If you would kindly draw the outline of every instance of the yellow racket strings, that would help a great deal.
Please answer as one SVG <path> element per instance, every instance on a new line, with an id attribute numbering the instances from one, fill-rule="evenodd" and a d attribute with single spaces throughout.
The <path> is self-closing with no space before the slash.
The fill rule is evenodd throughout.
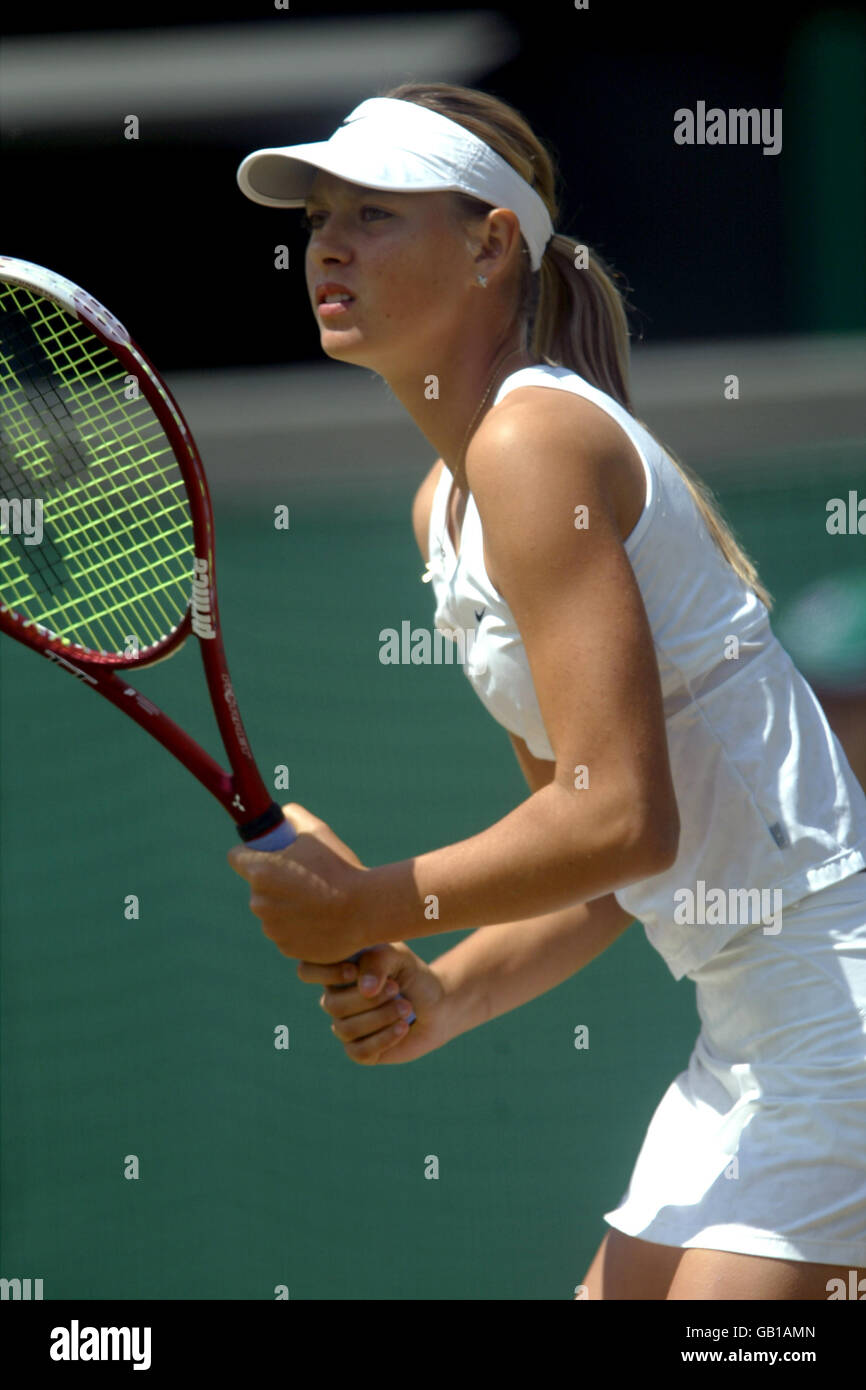
<path id="1" fill-rule="evenodd" d="M 88 327 L 55 302 L 25 287 L 0 285 L 0 603 L 69 642 L 102 653 L 141 651 L 169 635 L 182 619 L 190 600 L 194 545 L 187 495 L 170 443 L 136 380 Z"/>

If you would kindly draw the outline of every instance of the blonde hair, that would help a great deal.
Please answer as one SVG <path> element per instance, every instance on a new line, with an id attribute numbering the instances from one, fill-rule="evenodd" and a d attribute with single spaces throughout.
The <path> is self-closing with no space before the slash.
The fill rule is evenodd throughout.
<path id="1" fill-rule="evenodd" d="M 721 514 L 712 491 L 635 414 L 629 397 L 630 337 L 626 309 L 631 307 L 616 282 L 623 279 L 599 254 L 572 238 L 556 233 L 549 242 L 538 272 L 533 273 L 525 245 L 517 314 L 524 324 L 526 345 L 534 356 L 552 366 L 565 366 L 617 401 L 655 438 L 681 474 L 713 540 L 741 580 L 771 609 L 773 600 L 760 581 L 755 564 L 744 551 Z M 409 82 L 379 95 L 414 102 L 444 115 L 472 132 L 497 152 L 534 188 L 545 204 L 555 227 L 558 217 L 555 158 L 514 108 L 488 93 L 452 84 Z M 461 218 L 485 217 L 490 209 L 478 199 L 455 192 L 455 208 Z M 575 254 L 579 248 L 586 256 L 585 268 L 576 267 Z"/>

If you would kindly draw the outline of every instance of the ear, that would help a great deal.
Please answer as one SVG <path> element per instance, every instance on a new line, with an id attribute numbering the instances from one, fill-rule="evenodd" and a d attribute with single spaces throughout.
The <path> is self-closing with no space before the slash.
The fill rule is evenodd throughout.
<path id="1" fill-rule="evenodd" d="M 512 210 L 504 208 L 492 208 L 473 234 L 477 249 L 475 264 L 477 272 L 490 278 L 503 276 L 514 259 L 521 254 L 522 234 L 518 217 Z"/>

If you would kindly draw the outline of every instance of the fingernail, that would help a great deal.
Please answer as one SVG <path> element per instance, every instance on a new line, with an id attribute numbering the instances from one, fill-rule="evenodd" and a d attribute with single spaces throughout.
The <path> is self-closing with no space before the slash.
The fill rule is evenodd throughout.
<path id="1" fill-rule="evenodd" d="M 378 984 L 377 977 L 370 975 L 364 975 L 361 980 L 361 988 L 366 992 L 375 992 Z"/>
<path id="2" fill-rule="evenodd" d="M 410 1002 L 401 999 L 397 1005 L 398 1011 L 403 1017 L 407 1017 L 413 1010 Z"/>
<path id="3" fill-rule="evenodd" d="M 395 980 L 389 980 L 385 988 L 385 992 L 388 997 L 392 997 L 399 992 L 399 987 Z"/>

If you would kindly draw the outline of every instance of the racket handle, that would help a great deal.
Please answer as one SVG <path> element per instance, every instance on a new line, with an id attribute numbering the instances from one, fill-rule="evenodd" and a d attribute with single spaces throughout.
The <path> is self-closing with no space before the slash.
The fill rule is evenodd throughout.
<path id="1" fill-rule="evenodd" d="M 296 840 L 297 834 L 289 823 L 285 820 L 274 828 L 256 839 L 245 842 L 245 847 L 264 852 L 274 852 L 288 846 Z"/>
<path id="2" fill-rule="evenodd" d="M 283 823 L 259 838 L 246 842 L 246 847 L 263 852 L 274 852 L 290 845 L 297 837 L 296 833 L 287 821 Z M 364 952 L 358 951 L 348 959 L 354 962 L 358 960 Z M 407 1020 L 410 1025 L 416 1021 L 414 1010 Z"/>

